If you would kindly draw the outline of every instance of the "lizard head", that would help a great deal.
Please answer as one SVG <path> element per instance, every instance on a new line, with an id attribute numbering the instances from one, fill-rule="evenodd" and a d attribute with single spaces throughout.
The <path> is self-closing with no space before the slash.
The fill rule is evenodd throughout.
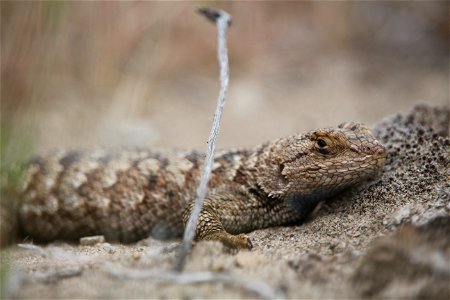
<path id="1" fill-rule="evenodd" d="M 365 125 L 351 122 L 341 124 L 336 128 L 319 129 L 303 134 L 296 135 L 281 139 L 267 147 L 261 154 L 256 167 L 259 176 L 258 184 L 270 197 L 303 196 L 308 197 L 312 195 L 322 198 L 331 195 L 336 192 L 359 182 L 366 178 L 375 175 L 384 164 L 386 157 L 386 151 L 384 147 L 373 135 Z"/>

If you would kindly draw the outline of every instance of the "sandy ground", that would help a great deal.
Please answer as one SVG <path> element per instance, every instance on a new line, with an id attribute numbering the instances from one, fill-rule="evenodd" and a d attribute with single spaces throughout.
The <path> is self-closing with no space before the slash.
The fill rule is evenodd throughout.
<path id="1" fill-rule="evenodd" d="M 254 245 L 254 250 L 231 253 L 215 242 L 201 242 L 196 245 L 188 260 L 184 275 L 170 273 L 176 258 L 179 241 L 161 241 L 149 239 L 130 245 L 102 243 L 91 246 L 61 243 L 54 243 L 35 248 L 31 246 L 12 246 L 2 251 L 2 264 L 8 267 L 3 294 L 6 298 L 262 298 L 286 297 L 291 298 L 336 298 L 365 297 L 448 298 L 450 273 L 450 203 L 448 174 L 449 140 L 448 136 L 449 108 L 421 106 L 406 114 L 393 116 L 378 123 L 375 127 L 376 134 L 387 147 L 389 155 L 387 164 L 381 176 L 322 205 L 305 223 L 299 226 L 272 228 L 249 233 Z"/>

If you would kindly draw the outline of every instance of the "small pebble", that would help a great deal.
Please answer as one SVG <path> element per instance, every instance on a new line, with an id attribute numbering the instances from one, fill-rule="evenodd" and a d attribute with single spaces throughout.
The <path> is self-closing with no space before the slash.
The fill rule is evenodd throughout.
<path id="1" fill-rule="evenodd" d="M 116 252 L 116 248 L 110 244 L 108 243 L 102 243 L 101 246 L 102 249 L 110 254 L 114 254 Z"/>
<path id="2" fill-rule="evenodd" d="M 95 245 L 99 243 L 103 243 L 105 242 L 105 238 L 103 235 L 100 235 L 96 236 L 92 236 L 80 238 L 80 245 L 86 246 L 90 246 Z"/>

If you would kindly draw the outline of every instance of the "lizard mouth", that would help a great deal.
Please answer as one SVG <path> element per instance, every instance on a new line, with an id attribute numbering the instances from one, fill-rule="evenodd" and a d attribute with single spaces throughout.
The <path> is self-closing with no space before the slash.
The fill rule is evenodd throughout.
<path id="1" fill-rule="evenodd" d="M 384 166 L 386 159 L 386 157 L 381 157 L 383 158 L 378 158 L 377 161 L 377 166 L 380 167 Z"/>
<path id="2" fill-rule="evenodd" d="M 377 161 L 377 165 L 378 167 L 382 167 L 385 163 L 387 155 L 385 147 L 381 145 L 379 145 L 378 150 L 377 148 L 375 154 Z"/>

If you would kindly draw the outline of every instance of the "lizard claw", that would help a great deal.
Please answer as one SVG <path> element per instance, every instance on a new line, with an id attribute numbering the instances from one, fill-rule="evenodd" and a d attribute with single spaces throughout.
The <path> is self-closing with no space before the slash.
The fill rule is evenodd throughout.
<path id="1" fill-rule="evenodd" d="M 247 238 L 247 246 L 248 250 L 251 250 L 253 247 L 253 245 L 250 239 L 251 238 Z"/>
<path id="2" fill-rule="evenodd" d="M 238 248 L 242 249 L 246 249 L 251 250 L 253 247 L 253 245 L 250 239 L 251 238 L 248 238 L 246 234 L 238 234 L 240 235 L 236 235 L 236 237 L 238 241 Z"/>

